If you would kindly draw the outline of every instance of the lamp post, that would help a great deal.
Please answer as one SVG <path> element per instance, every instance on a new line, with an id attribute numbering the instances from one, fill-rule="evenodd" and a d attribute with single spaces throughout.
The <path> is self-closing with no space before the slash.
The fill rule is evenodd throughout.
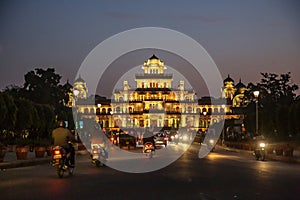
<path id="1" fill-rule="evenodd" d="M 77 114 L 78 114 L 77 107 L 77 99 L 79 92 L 76 88 L 73 92 L 74 96 L 75 96 L 74 101 L 74 105 L 76 112 L 75 116 L 74 114 L 75 118 L 74 122 L 75 126 L 75 139 L 77 140 L 78 139 L 78 135 L 76 130 L 77 128 L 77 117 L 78 119 Z"/>
<path id="2" fill-rule="evenodd" d="M 204 127 L 206 131 L 207 125 L 206 116 L 207 112 L 205 111 L 203 111 L 204 119 Z"/>
<path id="3" fill-rule="evenodd" d="M 96 115 L 98 115 L 98 122 L 100 125 L 101 127 L 100 115 L 101 109 L 100 111 L 101 105 L 99 102 L 97 105 L 99 111 L 98 113 L 96 109 Z"/>
<path id="4" fill-rule="evenodd" d="M 253 92 L 254 95 L 256 99 L 256 130 L 255 131 L 257 136 L 258 134 L 258 101 L 259 91 L 257 90 Z"/>
<path id="5" fill-rule="evenodd" d="M 222 146 L 224 146 L 225 142 L 225 133 L 223 132 L 225 132 L 223 127 L 222 134 Z M 226 108 L 225 104 L 222 104 L 221 106 L 224 111 L 225 112 L 225 106 Z M 221 113 L 222 115 L 222 117 L 225 123 L 225 119 L 224 115 L 225 113 Z"/>

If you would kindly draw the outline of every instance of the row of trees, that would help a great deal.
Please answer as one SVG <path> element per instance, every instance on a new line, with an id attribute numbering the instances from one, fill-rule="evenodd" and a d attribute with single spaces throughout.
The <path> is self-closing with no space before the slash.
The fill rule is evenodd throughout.
<path id="1" fill-rule="evenodd" d="M 279 75 L 272 73 L 261 73 L 262 77 L 261 81 L 257 84 L 249 83 L 247 87 L 251 91 L 259 90 L 260 92 L 258 99 L 259 111 L 259 133 L 266 135 L 280 138 L 295 135 L 300 133 L 300 125 L 299 121 L 300 109 L 300 98 L 296 96 L 295 92 L 298 88 L 297 84 L 292 83 L 291 78 L 290 72 Z M 247 130 L 255 133 L 255 97 L 250 95 L 251 102 L 246 109 L 245 116 L 246 117 L 245 124 Z"/>
<path id="2" fill-rule="evenodd" d="M 68 93 L 71 88 L 69 84 L 61 85 L 60 82 L 61 76 L 55 73 L 54 68 L 49 68 L 47 69 L 36 69 L 27 73 L 25 76 L 25 82 L 23 87 L 12 86 L 8 87 L 0 93 L 0 136 L 2 141 L 6 141 L 8 143 L 12 143 L 17 139 L 50 139 L 51 133 L 56 124 L 55 121 L 60 120 L 69 121 L 71 126 L 74 126 L 71 109 L 65 106 L 64 103 L 69 101 Z"/>
<path id="3" fill-rule="evenodd" d="M 11 86 L 0 93 L 0 134 L 1 140 L 13 140 L 17 138 L 46 138 L 50 136 L 52 129 L 56 126 L 55 121 L 61 120 L 68 121 L 69 128 L 74 129 L 74 123 L 71 108 L 64 106 L 69 100 L 69 95 L 72 86 L 70 84 L 60 85 L 61 76 L 57 74 L 53 68 L 43 69 L 38 68 L 25 74 L 25 82 L 23 87 Z M 255 100 L 251 91 L 260 90 L 259 101 L 259 130 L 261 134 L 278 136 L 300 133 L 300 124 L 298 119 L 300 112 L 300 98 L 295 96 L 295 92 L 299 87 L 291 82 L 291 77 L 290 73 L 278 75 L 273 73 L 261 73 L 262 77 L 261 81 L 257 84 L 249 83 L 247 94 L 250 101 L 245 111 L 245 127 L 247 131 L 255 133 Z"/>

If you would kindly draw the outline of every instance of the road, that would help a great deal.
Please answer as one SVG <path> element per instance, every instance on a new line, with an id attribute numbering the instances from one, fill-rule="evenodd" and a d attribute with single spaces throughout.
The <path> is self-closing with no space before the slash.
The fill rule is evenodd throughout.
<path id="1" fill-rule="evenodd" d="M 0 172 L 0 199 L 85 199 L 89 198 L 102 199 L 300 199 L 300 169 L 298 164 L 292 164 L 273 161 L 256 161 L 252 157 L 234 152 L 229 152 L 218 148 L 203 159 L 198 158 L 199 145 L 193 144 L 177 161 L 162 169 L 153 172 L 145 173 L 128 173 L 122 172 L 106 167 L 102 167 L 98 168 L 91 164 L 88 155 L 77 155 L 76 169 L 73 176 L 67 176 L 61 179 L 57 177 L 54 169 L 48 164 L 19 168 L 9 169 Z"/>

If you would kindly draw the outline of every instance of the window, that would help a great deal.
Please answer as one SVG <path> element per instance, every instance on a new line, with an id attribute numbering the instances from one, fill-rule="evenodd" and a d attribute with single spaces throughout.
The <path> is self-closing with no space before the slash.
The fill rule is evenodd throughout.
<path id="1" fill-rule="evenodd" d="M 96 114 L 99 115 L 100 113 L 100 108 L 97 108 L 96 110 Z"/>

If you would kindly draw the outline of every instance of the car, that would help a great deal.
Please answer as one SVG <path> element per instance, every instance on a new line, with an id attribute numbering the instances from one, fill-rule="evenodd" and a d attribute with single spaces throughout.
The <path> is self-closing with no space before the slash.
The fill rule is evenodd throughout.
<path id="1" fill-rule="evenodd" d="M 203 141 L 203 140 L 202 136 L 200 132 L 197 132 L 194 138 L 194 142 L 197 143 L 201 144 Z"/>
<path id="2" fill-rule="evenodd" d="M 154 138 L 155 144 L 155 146 L 163 146 L 161 145 L 167 146 L 168 141 L 168 137 L 167 134 L 159 132 L 160 133 L 155 134 Z"/>
<path id="3" fill-rule="evenodd" d="M 128 148 L 129 150 L 132 145 L 135 149 L 136 145 L 135 137 L 129 134 L 125 134 L 123 133 L 119 135 L 119 147 L 121 148 L 127 146 Z"/>
<path id="4" fill-rule="evenodd" d="M 174 143 L 174 144 L 178 144 L 179 140 L 179 137 L 177 132 L 175 131 L 171 131 L 169 134 L 168 141 Z"/>

